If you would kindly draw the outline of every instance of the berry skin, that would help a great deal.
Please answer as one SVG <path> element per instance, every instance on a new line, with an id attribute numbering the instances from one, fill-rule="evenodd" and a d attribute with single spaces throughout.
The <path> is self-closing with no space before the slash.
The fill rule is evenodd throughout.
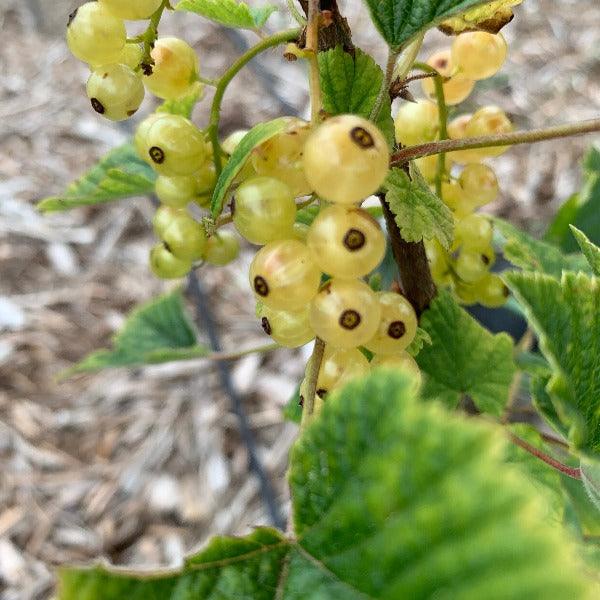
<path id="1" fill-rule="evenodd" d="M 456 37 L 452 45 L 452 59 L 458 70 L 465 77 L 475 80 L 481 80 L 491 77 L 499 71 L 506 60 L 507 52 L 507 43 L 501 34 L 494 35 L 483 31 L 465 32 Z"/>
<path id="2" fill-rule="evenodd" d="M 471 114 L 465 114 L 451 120 L 448 125 L 448 134 L 450 139 L 463 139 L 467 137 L 466 128 L 473 115 Z M 476 150 L 463 150 L 459 151 L 455 151 L 447 154 L 447 159 L 450 158 L 454 161 L 461 164 L 474 163 L 480 162 L 481 158 L 481 153 Z"/>
<path id="3" fill-rule="evenodd" d="M 380 264 L 383 259 L 386 248 L 386 241 L 379 225 L 367 212 L 361 209 L 333 205 L 321 211 L 309 229 L 307 243 L 314 261 L 325 273 L 338 278 L 357 278 L 368 274 Z"/>
<path id="4" fill-rule="evenodd" d="M 163 242 L 153 247 L 150 253 L 150 263 L 151 269 L 156 276 L 162 279 L 177 279 L 185 276 L 191 269 L 192 265 L 191 261 L 182 260 L 173 255 Z"/>
<path id="5" fill-rule="evenodd" d="M 460 185 L 464 191 L 465 195 L 469 200 L 474 208 L 477 208 L 494 201 L 497 197 L 499 192 L 499 187 L 497 178 L 493 169 L 485 164 L 478 163 L 474 163 L 466 166 L 461 173 L 458 180 Z"/>
<path id="6" fill-rule="evenodd" d="M 304 168 L 307 180 L 316 193 L 324 199 L 334 203 L 348 205 L 355 204 L 375 193 L 383 183 L 389 169 L 389 150 L 384 136 L 374 124 L 360 117 L 352 115 L 341 115 L 327 120 L 310 135 L 304 149 Z"/>
<path id="7" fill-rule="evenodd" d="M 233 232 L 225 231 L 220 231 L 208 238 L 203 258 L 207 263 L 218 266 L 223 266 L 233 261 L 239 256 L 240 246 L 238 239 Z"/>
<path id="8" fill-rule="evenodd" d="M 362 345 L 374 336 L 378 328 L 381 315 L 381 308 L 376 295 L 366 284 L 359 280 L 330 279 L 321 289 L 311 303 L 310 312 L 310 322 L 316 334 L 327 343 L 337 348 L 349 349 Z"/>
<path id="9" fill-rule="evenodd" d="M 395 354 L 406 349 L 414 339 L 418 326 L 416 313 L 408 300 L 399 294 L 392 292 L 378 292 L 377 299 L 381 308 L 381 318 L 377 332 L 365 345 L 370 351 L 376 354 Z"/>
<path id="10" fill-rule="evenodd" d="M 406 146 L 415 145 L 435 140 L 439 133 L 439 111 L 436 104 L 428 100 L 420 100 L 416 102 L 405 102 L 400 108 L 395 119 L 395 124 L 396 140 L 400 143 Z"/>
<path id="11" fill-rule="evenodd" d="M 92 64 L 110 64 L 117 60 L 125 45 L 127 35 L 124 22 L 107 11 L 101 3 L 95 2 L 87 2 L 78 8 L 75 12 L 71 14 L 67 29 L 67 43 L 72 54 L 83 61 Z"/>
<path id="12" fill-rule="evenodd" d="M 271 336 L 273 340 L 282 346 L 289 348 L 296 348 L 306 344 L 316 337 L 310 325 L 309 320 L 308 306 L 298 311 L 281 311 L 271 309 L 263 305 L 260 311 L 261 324 L 266 334 Z"/>
<path id="13" fill-rule="evenodd" d="M 437 240 L 435 239 L 426 242 L 425 247 L 431 273 L 435 283 L 441 286 L 446 286 L 450 284 L 452 280 L 449 258 L 448 254 Z"/>
<path id="14" fill-rule="evenodd" d="M 112 64 L 100 67 L 91 74 L 87 83 L 87 93 L 94 110 L 106 118 L 115 121 L 123 121 L 135 114 L 139 108 L 144 98 L 145 92 L 141 76 L 124 64 Z"/>
<path id="15" fill-rule="evenodd" d="M 465 130 L 467 137 L 475 137 L 506 133 L 512 132 L 513 128 L 512 124 L 502 109 L 494 106 L 487 106 L 478 110 L 469 121 L 466 126 Z M 501 155 L 508 150 L 508 146 L 502 147 L 493 147 L 477 149 L 476 153 L 480 158 L 493 157 Z"/>
<path id="16" fill-rule="evenodd" d="M 161 207 L 156 213 L 153 222 L 155 232 L 165 244 L 169 251 L 178 259 L 192 261 L 200 259 L 203 255 L 206 245 L 206 235 L 203 227 L 190 216 L 186 211 L 173 209 L 169 207 Z"/>
<path id="17" fill-rule="evenodd" d="M 369 363 L 365 356 L 356 348 L 346 349 L 339 349 L 327 344 L 324 354 L 317 381 L 317 394 L 321 399 L 336 388 L 342 387 L 352 379 L 367 375 L 370 369 Z"/>
<path id="18" fill-rule="evenodd" d="M 485 217 L 479 214 L 471 214 L 460 220 L 456 225 L 455 230 L 454 248 L 462 247 L 471 250 L 481 250 L 486 251 L 492 243 L 493 229 L 491 222 Z"/>
<path id="19" fill-rule="evenodd" d="M 268 177 L 255 177 L 244 182 L 235 193 L 233 211 L 233 222 L 239 233 L 249 241 L 256 244 L 262 245 L 273 241 L 292 237 L 292 231 L 296 215 L 296 205 L 292 193 L 287 185 L 276 179 Z"/>
<path id="20" fill-rule="evenodd" d="M 198 80 L 199 70 L 199 61 L 194 49 L 181 39 L 173 37 L 165 37 L 157 40 L 151 54 L 155 62 L 152 68 L 152 74 L 144 78 L 144 82 L 148 90 L 156 96 L 166 100 L 179 98 L 191 92 L 192 88 Z"/>
<path id="21" fill-rule="evenodd" d="M 142 147 L 142 158 L 156 170 L 159 174 L 171 176 L 182 175 L 192 175 L 200 168 L 206 157 L 206 148 L 202 134 L 192 122 L 179 115 L 166 114 L 152 121 L 142 131 L 138 130 L 140 136 L 146 132 Z"/>
<path id="22" fill-rule="evenodd" d="M 175 208 L 184 208 L 193 199 L 196 194 L 196 181 L 194 176 L 177 176 L 171 177 L 162 175 L 157 178 L 155 185 L 155 192 L 162 204 Z"/>
<path id="23" fill-rule="evenodd" d="M 372 369 L 379 368 L 385 368 L 404 371 L 407 372 L 415 378 L 415 386 L 418 390 L 422 382 L 422 374 L 414 358 L 406 352 L 402 352 L 398 354 L 384 355 L 376 355 L 371 362 L 370 365 Z"/>
<path id="24" fill-rule="evenodd" d="M 472 80 L 464 77 L 459 74 L 455 74 L 455 67 L 453 63 L 450 49 L 446 49 L 432 54 L 427 61 L 427 64 L 437 70 L 442 77 L 450 79 L 443 84 L 446 105 L 455 105 L 460 103 L 466 99 L 471 93 L 476 83 Z M 435 85 L 433 78 L 427 78 L 422 80 L 422 88 L 427 97 L 432 100 L 436 100 Z"/>
<path id="25" fill-rule="evenodd" d="M 150 18 L 155 11 L 160 7 L 162 0 L 99 0 L 99 3 L 103 5 L 107 11 L 119 18 L 127 20 L 141 20 Z"/>
<path id="26" fill-rule="evenodd" d="M 495 261 L 495 255 L 492 248 L 482 249 L 462 248 L 455 262 L 454 269 L 459 278 L 465 283 L 474 283 L 481 279 L 488 274 L 489 270 Z"/>
<path id="27" fill-rule="evenodd" d="M 146 141 L 148 133 L 153 124 L 159 120 L 166 117 L 168 113 L 157 113 L 159 112 L 151 114 L 140 123 L 137 128 L 134 137 L 134 144 L 137 152 L 141 159 L 145 159 L 147 150 L 146 145 Z"/>
<path id="28" fill-rule="evenodd" d="M 288 239 L 272 242 L 262 248 L 256 255 L 250 267 L 249 278 L 251 286 L 257 298 L 270 308 L 278 310 L 298 310 L 304 307 L 317 293 L 321 278 L 321 271 L 312 260 L 308 249 L 305 244 L 294 239 Z"/>
<path id="29" fill-rule="evenodd" d="M 181 215 L 186 215 L 187 213 L 183 210 L 167 206 L 161 206 L 156 211 L 152 221 L 154 233 L 158 238 L 162 239 L 165 229 Z"/>
<path id="30" fill-rule="evenodd" d="M 251 159 L 253 167 L 257 174 L 278 179 L 286 184 L 290 189 L 294 197 L 309 195 L 312 190 L 306 179 L 302 161 L 305 143 L 310 133 L 310 125 L 304 121 L 290 117 L 287 129 L 258 147 L 253 151 Z"/>
<path id="31" fill-rule="evenodd" d="M 483 305 L 491 308 L 495 308 L 503 306 L 510 296 L 510 291 L 499 276 L 493 273 L 491 273 L 479 281 L 474 285 L 475 291 L 478 297 L 478 301 Z"/>
<path id="32" fill-rule="evenodd" d="M 442 183 L 442 197 L 444 202 L 451 210 L 456 219 L 462 219 L 472 212 L 473 207 L 457 180 L 451 180 Z"/>
<path id="33" fill-rule="evenodd" d="M 143 56 L 143 49 L 140 44 L 126 43 L 119 55 L 117 59 L 113 62 L 117 64 L 125 65 L 135 70 L 139 65 Z M 91 71 L 94 71 L 103 66 L 103 64 L 90 64 Z"/>

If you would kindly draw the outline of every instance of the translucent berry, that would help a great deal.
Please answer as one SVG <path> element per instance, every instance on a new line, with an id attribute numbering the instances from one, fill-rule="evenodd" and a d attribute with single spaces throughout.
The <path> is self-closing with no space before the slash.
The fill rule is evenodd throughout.
<path id="1" fill-rule="evenodd" d="M 495 173 L 493 169 L 487 165 L 479 163 L 473 163 L 466 166 L 461 173 L 458 181 L 466 196 L 474 207 L 480 207 L 493 201 L 497 198 L 499 191 L 498 181 Z"/>
<path id="2" fill-rule="evenodd" d="M 233 261 L 239 256 L 240 246 L 237 236 L 232 232 L 225 230 L 223 231 L 218 231 L 207 240 L 206 246 L 203 258 L 207 263 L 218 266 L 223 266 Z"/>
<path id="3" fill-rule="evenodd" d="M 190 93 L 198 80 L 199 70 L 199 63 L 197 55 L 191 46 L 181 39 L 174 37 L 165 37 L 157 40 L 151 54 L 155 62 L 152 68 L 152 74 L 144 78 L 144 82 L 148 90 L 158 97 L 164 99 L 176 99 Z"/>
<path id="4" fill-rule="evenodd" d="M 296 205 L 292 193 L 287 185 L 276 179 L 268 177 L 254 177 L 245 182 L 236 190 L 234 198 L 234 204 L 232 208 L 234 224 L 241 235 L 251 242 L 257 244 L 265 244 L 272 241 L 291 237 L 296 214 Z"/>
<path id="5" fill-rule="evenodd" d="M 384 136 L 374 124 L 360 117 L 352 115 L 343 115 L 329 119 L 312 133 L 304 148 L 304 169 L 309 184 L 319 196 L 328 201 L 341 204 L 355 204 L 375 193 L 383 183 L 389 169 L 389 150 Z"/>
<path id="6" fill-rule="evenodd" d="M 510 296 L 510 291 L 498 275 L 490 273 L 475 284 L 475 292 L 479 302 L 483 305 L 491 308 L 495 308 L 503 306 Z"/>
<path id="7" fill-rule="evenodd" d="M 196 184 L 196 180 L 194 176 L 173 176 L 171 177 L 162 175 L 157 178 L 155 185 L 155 192 L 162 204 L 176 208 L 184 208 L 195 197 L 197 188 Z"/>
<path id="8" fill-rule="evenodd" d="M 153 272 L 156 276 L 162 279 L 176 279 L 184 277 L 191 269 L 192 265 L 191 261 L 183 260 L 178 258 L 173 255 L 164 243 L 160 243 L 152 248 L 150 255 L 150 265 Z"/>
<path id="9" fill-rule="evenodd" d="M 369 363 L 365 356 L 356 348 L 346 349 L 339 349 L 327 344 L 325 350 L 317 381 L 317 396 L 322 399 L 330 392 L 337 388 L 342 387 L 351 380 L 355 378 L 367 375 L 370 369 Z"/>
<path id="10" fill-rule="evenodd" d="M 495 255 L 492 248 L 482 249 L 472 248 L 466 248 L 462 247 L 455 261 L 454 268 L 457 275 L 464 283 L 474 283 L 487 275 L 495 260 Z"/>
<path id="11" fill-rule="evenodd" d="M 281 310 L 297 310 L 305 306 L 314 297 L 318 290 L 321 278 L 321 271 L 312 260 L 308 249 L 305 244 L 294 239 L 287 239 L 273 242 L 263 247 L 256 255 L 251 265 L 249 274 L 250 284 L 257 298 L 270 308 Z"/>
<path id="12" fill-rule="evenodd" d="M 160 174 L 172 176 L 179 175 L 193 175 L 202 165 L 206 155 L 206 149 L 203 135 L 193 123 L 184 117 L 177 115 L 166 114 L 152 121 L 147 128 L 143 145 L 144 151 L 142 157 Z"/>
<path id="13" fill-rule="evenodd" d="M 386 239 L 377 221 L 367 212 L 361 209 L 335 205 L 322 210 L 310 227 L 307 239 L 307 243 L 314 261 L 324 272 L 332 276 L 342 278 L 354 278 L 361 277 L 369 273 L 379 265 L 383 259 L 386 247 Z"/>
<path id="14" fill-rule="evenodd" d="M 475 82 L 455 72 L 455 67 L 453 63 L 450 49 L 446 49 L 432 54 L 427 61 L 427 64 L 437 70 L 442 77 L 449 78 L 443 85 L 445 100 L 446 104 L 451 105 L 459 104 L 469 96 L 474 88 Z M 422 87 L 425 94 L 432 100 L 436 98 L 434 78 L 427 78 L 422 80 Z"/>
<path id="15" fill-rule="evenodd" d="M 294 197 L 307 195 L 312 192 L 311 186 L 307 182 L 303 167 L 303 158 L 304 146 L 311 130 L 309 124 L 297 118 L 290 118 L 288 127 L 282 132 L 256 148 L 252 154 L 252 164 L 257 174 L 278 179 L 286 184 L 290 189 Z"/>
<path id="16" fill-rule="evenodd" d="M 467 137 L 466 127 L 473 116 L 472 114 L 464 114 L 450 121 L 447 128 L 450 139 L 462 139 Z M 455 162 L 462 164 L 473 163 L 478 163 L 482 160 L 481 152 L 477 150 L 463 150 L 459 151 L 455 151 L 447 154 L 447 158 L 451 158 Z"/>
<path id="17" fill-rule="evenodd" d="M 203 226 L 195 220 L 184 210 L 174 210 L 168 211 L 169 207 L 162 207 L 155 215 L 153 223 L 155 231 L 172 254 L 179 259 L 192 261 L 200 259 L 203 255 L 206 245 L 206 235 Z"/>
<path id="18" fill-rule="evenodd" d="M 103 5 L 110 13 L 122 19 L 131 20 L 141 20 L 150 18 L 153 13 L 157 11 L 163 0 L 99 0 L 99 3 Z"/>
<path id="19" fill-rule="evenodd" d="M 415 145 L 435 140 L 439 133 L 439 111 L 436 104 L 428 100 L 420 100 L 416 102 L 405 102 L 400 108 L 395 119 L 395 124 L 396 140 L 403 145 L 408 146 Z"/>
<path id="20" fill-rule="evenodd" d="M 405 297 L 393 292 L 378 292 L 377 297 L 381 310 L 381 317 L 378 329 L 375 334 L 365 345 L 370 351 L 376 354 L 394 354 L 405 350 L 412 342 L 416 334 L 418 324 L 416 314 L 411 304 Z"/>
<path id="21" fill-rule="evenodd" d="M 134 137 L 134 144 L 137 152 L 141 159 L 145 159 L 147 150 L 146 145 L 146 140 L 151 126 L 157 121 L 168 116 L 167 113 L 158 112 L 151 114 L 142 121 L 137 128 Z"/>
<path id="22" fill-rule="evenodd" d="M 289 311 L 275 310 L 263 305 L 259 313 L 263 330 L 274 339 L 273 340 L 282 346 L 290 348 L 296 348 L 304 345 L 316 337 L 309 323 L 309 317 L 308 306 L 296 311 Z"/>
<path id="23" fill-rule="evenodd" d="M 456 179 L 443 182 L 442 187 L 442 198 L 444 202 L 451 210 L 456 219 L 462 219 L 473 211 L 473 205 Z"/>
<path id="24" fill-rule="evenodd" d="M 397 354 L 381 355 L 376 355 L 371 362 L 370 365 L 372 369 L 379 368 L 378 367 L 402 371 L 411 374 L 415 380 L 415 387 L 419 388 L 422 382 L 422 375 L 417 363 L 413 357 L 405 351 Z"/>
<path id="25" fill-rule="evenodd" d="M 475 137 L 507 133 L 511 132 L 513 128 L 512 124 L 503 110 L 494 106 L 487 106 L 478 110 L 468 122 L 465 129 L 467 137 Z M 476 150 L 480 157 L 494 157 L 502 154 L 507 151 L 508 147 L 504 146 L 502 147 L 490 147 Z"/>
<path id="26" fill-rule="evenodd" d="M 486 251 L 488 250 L 492 242 L 493 232 L 493 226 L 489 219 L 482 215 L 478 214 L 471 214 L 457 222 L 455 229 L 455 235 L 454 248 L 460 247 L 472 250 L 476 250 L 480 249 Z"/>
<path id="27" fill-rule="evenodd" d="M 125 45 L 127 35 L 124 22 L 112 14 L 99 2 L 87 2 L 73 12 L 70 17 L 67 29 L 67 43 L 72 54 L 81 60 L 91 64 L 110 64 L 117 61 Z"/>
<path id="28" fill-rule="evenodd" d="M 115 121 L 122 121 L 134 115 L 139 108 L 144 98 L 145 92 L 141 76 L 128 66 L 121 64 L 112 64 L 100 67 L 91 74 L 87 83 L 87 93 L 94 110 L 106 118 Z"/>
<path id="29" fill-rule="evenodd" d="M 501 33 L 495 35 L 481 31 L 463 33 L 455 38 L 452 47 L 452 58 L 455 65 L 461 75 L 474 80 L 486 79 L 497 73 L 505 62 L 507 54 L 507 44 Z"/>
<path id="30" fill-rule="evenodd" d="M 133 43 L 126 43 L 124 47 L 121 51 L 117 59 L 113 61 L 115 63 L 125 65 L 135 70 L 139 65 L 143 56 L 143 49 L 142 45 Z M 90 64 L 91 71 L 94 71 L 104 65 L 102 64 Z"/>
<path id="31" fill-rule="evenodd" d="M 448 254 L 437 240 L 434 239 L 426 242 L 425 247 L 431 273 L 435 283 L 440 286 L 446 286 L 450 284 L 452 280 L 452 276 L 450 268 L 450 258 Z"/>
<path id="32" fill-rule="evenodd" d="M 378 328 L 381 314 L 381 308 L 376 295 L 366 284 L 359 280 L 333 279 L 327 282 L 312 301 L 310 311 L 310 322 L 316 334 L 327 343 L 337 348 L 353 348 L 364 344 L 374 336 Z"/>

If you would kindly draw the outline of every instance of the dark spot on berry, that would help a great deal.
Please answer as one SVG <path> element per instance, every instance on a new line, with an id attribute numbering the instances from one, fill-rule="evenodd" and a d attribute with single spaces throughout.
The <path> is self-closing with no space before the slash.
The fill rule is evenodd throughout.
<path id="1" fill-rule="evenodd" d="M 349 229 L 344 237 L 343 242 L 344 246 L 349 250 L 353 252 L 361 249 L 365 246 L 366 238 L 363 232 L 354 228 Z"/>
<path id="2" fill-rule="evenodd" d="M 448 60 L 444 58 L 439 58 L 435 63 L 435 67 L 439 70 L 443 70 L 447 68 L 448 66 Z"/>
<path id="3" fill-rule="evenodd" d="M 71 25 L 73 21 L 76 17 L 79 9 L 77 7 L 73 12 L 69 14 L 67 26 L 68 27 Z"/>
<path id="4" fill-rule="evenodd" d="M 130 117 L 134 115 L 137 111 L 137 109 L 133 109 L 128 111 L 127 110 L 127 115 Z"/>
<path id="5" fill-rule="evenodd" d="M 269 321 L 267 317 L 263 317 L 261 321 L 261 324 L 264 331 L 267 335 L 271 335 L 272 331 L 272 329 Z"/>
<path id="6" fill-rule="evenodd" d="M 324 399 L 328 392 L 326 389 L 319 389 L 316 391 L 316 395 L 321 399 Z"/>
<path id="7" fill-rule="evenodd" d="M 170 246 L 167 242 L 163 241 L 163 245 L 166 250 L 170 253 L 172 254 L 172 251 Z"/>
<path id="8" fill-rule="evenodd" d="M 162 164 L 165 160 L 165 153 L 160 147 L 154 146 L 149 149 L 149 154 L 153 162 L 157 164 Z"/>
<path id="9" fill-rule="evenodd" d="M 106 79 L 108 77 L 108 73 L 106 72 L 104 72 L 102 76 L 102 79 Z"/>
<path id="10" fill-rule="evenodd" d="M 504 297 L 508 298 L 510 295 L 510 291 L 507 286 L 504 285 L 503 288 L 503 293 Z"/>
<path id="11" fill-rule="evenodd" d="M 375 146 L 375 142 L 373 137 L 367 130 L 362 127 L 356 127 L 351 130 L 350 135 L 351 139 L 359 146 L 364 149 L 371 148 Z"/>
<path id="12" fill-rule="evenodd" d="M 491 261 L 490 262 L 490 258 L 486 255 L 482 254 L 481 257 L 482 262 L 486 265 L 489 265 Z"/>
<path id="13" fill-rule="evenodd" d="M 263 297 L 268 296 L 270 290 L 268 284 L 264 278 L 260 276 L 256 276 L 253 283 L 255 292 L 259 295 Z"/>
<path id="14" fill-rule="evenodd" d="M 340 326 L 344 329 L 349 330 L 353 330 L 360 325 L 362 319 L 360 315 L 357 311 L 352 309 L 344 310 L 340 316 L 339 321 Z"/>
<path id="15" fill-rule="evenodd" d="M 96 112 L 100 114 L 104 114 L 105 112 L 105 108 L 101 102 L 96 98 L 91 98 L 91 104 L 93 108 Z"/>
<path id="16" fill-rule="evenodd" d="M 389 337 L 396 340 L 401 339 L 405 335 L 406 331 L 405 324 L 401 321 L 393 321 L 389 326 L 387 332 Z"/>

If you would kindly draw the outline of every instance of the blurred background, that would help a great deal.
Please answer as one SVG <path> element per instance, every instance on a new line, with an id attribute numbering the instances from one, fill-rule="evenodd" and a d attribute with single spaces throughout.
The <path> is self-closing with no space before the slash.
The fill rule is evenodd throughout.
<path id="1" fill-rule="evenodd" d="M 107 346 L 129 310 L 173 286 L 156 280 L 149 272 L 146 255 L 154 240 L 149 225 L 153 209 L 143 198 L 46 217 L 35 212 L 36 200 L 59 192 L 113 146 L 128 138 L 136 122 L 154 107 L 150 100 L 133 122 L 120 126 L 104 121 L 90 109 L 85 93 L 86 67 L 68 54 L 63 38 L 67 16 L 79 3 L 71 0 L 0 0 L 0 401 L 0 599 L 50 598 L 55 564 L 91 561 L 100 557 L 119 565 L 172 566 L 214 534 L 243 534 L 255 525 L 272 522 L 257 479 L 248 469 L 247 449 L 215 365 L 202 360 L 128 371 L 120 370 L 59 381 L 56 375 L 94 349 Z M 600 5 L 597 0 L 526 0 L 505 32 L 510 46 L 509 61 L 499 75 L 477 88 L 473 104 L 500 104 L 521 129 L 596 117 L 600 112 Z M 594 139 L 589 137 L 515 148 L 494 162 L 504 193 L 489 210 L 541 234 L 556 208 L 581 185 L 580 159 Z M 285 477 L 288 450 L 296 434 L 295 425 L 283 422 L 282 409 L 294 392 L 303 371 L 302 352 L 283 351 L 241 359 L 231 368 L 234 391 L 241 397 L 264 469 L 272 483 L 280 513 L 289 511 Z M 223 134 L 281 114 L 308 114 L 302 63 L 286 63 L 278 50 L 263 56 L 231 86 L 224 102 Z M 252 252 L 249 248 L 232 267 L 199 271 L 226 350 L 265 343 L 245 279 Z M 191 15 L 167 14 L 160 32 L 178 34 L 198 49 L 204 76 L 215 77 L 253 40 L 253 35 L 222 29 Z M 355 42 L 383 61 L 383 45 L 358 0 L 340 2 L 355 33 Z M 273 30 L 290 25 L 284 2 L 268 24 Z M 423 55 L 448 43 L 443 34 L 430 33 Z M 193 116 L 200 127 L 206 120 L 209 92 Z"/>

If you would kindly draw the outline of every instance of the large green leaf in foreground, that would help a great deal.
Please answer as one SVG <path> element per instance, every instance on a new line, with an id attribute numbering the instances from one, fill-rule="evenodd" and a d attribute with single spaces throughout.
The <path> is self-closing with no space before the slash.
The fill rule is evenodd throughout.
<path id="1" fill-rule="evenodd" d="M 60 600 L 359 600 L 369 599 L 512 600 L 583 599 L 586 586 L 569 554 L 569 546 L 560 531 L 543 522 L 534 486 L 523 475 L 504 463 L 501 439 L 495 429 L 458 418 L 435 403 L 420 403 L 413 397 L 412 382 L 405 376 L 384 371 L 352 384 L 329 398 L 319 418 L 307 428 L 292 451 L 290 481 L 293 500 L 294 535 L 288 540 L 270 529 L 259 529 L 245 539 L 218 538 L 177 572 L 139 575 L 100 568 L 61 570 Z"/>

